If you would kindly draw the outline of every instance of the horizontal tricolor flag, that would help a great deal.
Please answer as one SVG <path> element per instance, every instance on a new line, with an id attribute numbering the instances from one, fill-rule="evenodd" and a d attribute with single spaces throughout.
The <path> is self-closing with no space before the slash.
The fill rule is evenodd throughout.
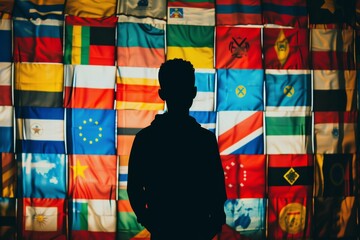
<path id="1" fill-rule="evenodd" d="M 158 68 L 165 61 L 165 21 L 148 18 L 139 19 L 132 17 L 119 16 L 117 27 L 117 66 L 138 67 L 151 67 Z"/>
<path id="2" fill-rule="evenodd" d="M 14 78 L 14 95 L 15 106 L 49 107 L 63 107 L 63 99 L 64 69 L 63 64 L 53 63 L 15 63 Z"/>
<path id="3" fill-rule="evenodd" d="M 358 113 L 354 111 L 350 112 L 314 112 L 314 141 L 315 153 L 323 154 L 346 153 L 356 153 L 357 131 Z"/>
<path id="4" fill-rule="evenodd" d="M 0 45 L 0 62 L 11 62 L 12 60 L 12 19 L 3 18 L 2 19 L 0 14 L 0 38 L 2 43 Z"/>
<path id="5" fill-rule="evenodd" d="M 52 19 L 63 20 L 63 16 L 65 4 L 65 0 L 16 0 L 13 12 L 13 16 L 16 18 L 21 17 L 19 18 L 36 19 Z"/>
<path id="6" fill-rule="evenodd" d="M 16 152 L 29 153 L 54 153 L 61 154 L 65 153 L 64 130 L 64 108 L 52 108 L 30 107 L 17 107 L 15 110 L 15 114 L 17 125 Z"/>
<path id="7" fill-rule="evenodd" d="M 65 44 L 64 63 L 67 64 L 100 65 L 108 65 L 112 66 L 115 65 L 115 30 L 118 17 L 114 16 L 103 18 L 85 18 L 67 15 L 65 19 Z"/>
<path id="8" fill-rule="evenodd" d="M 191 116 L 195 118 L 195 119 L 202 127 L 207 129 L 214 133 L 215 133 L 216 127 L 216 118 L 217 112 L 215 111 L 190 111 L 189 114 Z"/>
<path id="9" fill-rule="evenodd" d="M 221 155 L 238 154 L 264 154 L 263 117 L 263 111 L 219 111 L 218 114 L 218 140 L 219 150 Z"/>
<path id="10" fill-rule="evenodd" d="M 74 16 L 83 17 L 95 18 L 108 17 L 115 15 L 116 5 L 117 0 L 107 0 L 97 1 L 77 0 L 66 0 L 66 3 L 65 14 Z"/>
<path id="11" fill-rule="evenodd" d="M 48 19 L 44 20 L 38 19 L 35 20 L 31 19 L 13 19 L 14 31 L 14 62 L 46 62 L 63 63 L 63 21 L 61 20 Z"/>
<path id="12" fill-rule="evenodd" d="M 242 24 L 245 25 L 249 24 L 260 25 L 262 24 L 262 15 L 261 0 L 217 0 L 215 5 L 216 13 L 216 25 L 238 25 Z"/>
<path id="13" fill-rule="evenodd" d="M 15 158 L 15 154 L 13 153 L 6 153 L 2 152 L 1 154 L 0 152 L 0 172 L 1 176 L 0 183 L 0 199 L 5 198 L 11 198 L 15 199 L 17 187 L 17 162 Z M 1 217 L 1 212 L 0 214 L 0 219 Z M 0 230 L 1 228 L 1 223 L 0 225 Z M 0 236 L 1 238 L 1 233 Z"/>
<path id="14" fill-rule="evenodd" d="M 215 98 L 215 70 L 213 69 L 196 69 L 195 72 L 195 85 L 197 88 L 197 93 L 193 101 L 190 111 L 212 111 L 214 110 Z"/>
<path id="15" fill-rule="evenodd" d="M 124 15 L 140 17 L 148 17 L 160 19 L 164 19 L 165 21 L 166 15 L 166 11 L 167 1 L 158 1 L 138 0 L 128 0 L 124 1 L 117 1 L 117 14 Z"/>
<path id="16" fill-rule="evenodd" d="M 10 106 L 0 106 L 0 153 L 5 152 L 9 153 L 14 151 L 14 125 L 13 121 L 14 117 L 14 107 Z"/>
<path id="17" fill-rule="evenodd" d="M 0 106 L 11 106 L 12 104 L 12 64 L 9 62 L 0 62 L 0 93 L 1 91 L 0 100 Z"/>
<path id="18" fill-rule="evenodd" d="M 118 67 L 117 70 L 116 81 L 117 85 L 116 92 L 116 109 L 122 109 L 145 110 L 163 110 L 165 105 L 164 101 L 159 97 L 158 92 L 160 87 L 158 79 L 158 68 L 125 67 Z"/>
<path id="19" fill-rule="evenodd" d="M 115 66 L 104 66 L 96 65 L 98 66 L 80 65 L 65 65 L 65 81 L 64 102 L 64 106 L 68 108 L 91 108 L 112 109 L 114 108 L 115 94 L 116 68 Z"/>

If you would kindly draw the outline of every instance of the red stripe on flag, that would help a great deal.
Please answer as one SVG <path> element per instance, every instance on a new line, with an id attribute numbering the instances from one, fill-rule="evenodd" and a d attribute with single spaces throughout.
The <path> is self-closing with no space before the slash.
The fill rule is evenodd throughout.
<path id="1" fill-rule="evenodd" d="M 341 122 L 344 123 L 355 123 L 357 120 L 357 112 L 353 111 L 354 112 L 315 112 L 314 115 L 314 124 L 329 123 L 337 123 Z"/>
<path id="2" fill-rule="evenodd" d="M 113 109 L 114 107 L 115 92 L 114 89 L 103 89 L 83 88 L 75 87 L 77 88 L 66 87 L 65 89 L 64 106 L 68 108 L 92 108 L 109 109 Z"/>
<path id="3" fill-rule="evenodd" d="M 131 47 L 117 47 L 117 62 L 118 66 L 122 66 L 145 67 L 152 67 L 157 68 L 164 62 L 165 58 L 165 54 L 164 49 L 156 48 Z"/>
<path id="4" fill-rule="evenodd" d="M 106 27 L 115 27 L 115 26 L 117 22 L 117 17 L 115 16 L 108 17 L 106 18 L 86 18 L 82 17 L 72 16 L 69 15 L 68 17 L 67 15 L 65 20 L 67 25 L 76 25 L 87 26 Z"/>
<path id="5" fill-rule="evenodd" d="M 355 63 L 354 59 L 353 52 L 349 52 L 329 51 L 312 51 L 311 55 L 313 64 L 313 69 L 318 70 L 354 70 L 355 68 Z"/>
<path id="6" fill-rule="evenodd" d="M 215 7 L 214 3 L 210 2 L 185 2 L 168 1 L 168 7 L 182 7 L 199 8 L 204 8 L 208 9 L 213 8 Z"/>
<path id="7" fill-rule="evenodd" d="M 11 106 L 12 104 L 12 97 L 11 86 L 0 86 L 0 105 L 3 106 Z"/>
<path id="8" fill-rule="evenodd" d="M 217 25 L 227 25 L 246 24 L 262 24 L 262 19 L 261 14 L 249 14 L 234 12 L 236 13 L 228 14 L 216 14 Z"/>
<path id="9" fill-rule="evenodd" d="M 240 0 L 242 1 L 236 0 L 217 0 L 216 3 L 218 5 L 227 5 L 240 4 L 241 1 L 241 5 L 256 6 L 260 6 L 260 0 Z"/>
<path id="10" fill-rule="evenodd" d="M 91 45 L 90 44 L 89 51 L 89 64 L 92 65 L 101 65 L 114 66 L 115 64 L 115 46 L 92 45 Z"/>
<path id="11" fill-rule="evenodd" d="M 268 158 L 272 160 L 268 162 L 268 167 L 289 167 L 289 163 L 291 162 L 291 167 L 300 167 L 305 166 L 303 167 L 312 166 L 313 164 L 313 155 L 311 154 L 278 154 L 280 155 L 275 154 L 271 154 Z"/>
<path id="12" fill-rule="evenodd" d="M 263 0 L 263 3 L 268 3 L 281 6 L 292 6 L 290 7 L 297 6 L 301 6 L 305 7 L 307 6 L 306 1 L 300 0 L 285 1 L 283 0 Z"/>
<path id="13" fill-rule="evenodd" d="M 153 103 L 163 103 L 163 102 L 158 95 L 158 91 L 159 87 L 157 86 L 132 85 L 126 84 L 117 84 L 117 88 L 116 99 L 118 101 L 142 102 Z"/>

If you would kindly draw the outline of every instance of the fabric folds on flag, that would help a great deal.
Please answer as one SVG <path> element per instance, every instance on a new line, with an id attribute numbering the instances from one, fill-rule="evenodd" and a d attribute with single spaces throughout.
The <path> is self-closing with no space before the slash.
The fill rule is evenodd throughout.
<path id="1" fill-rule="evenodd" d="M 1 18 L 1 14 L 0 17 L 0 37 L 1 41 L 0 50 L 1 54 L 0 55 L 0 62 L 12 62 L 12 20 L 10 19 L 5 18 Z"/>
<path id="2" fill-rule="evenodd" d="M 218 114 L 218 139 L 219 151 L 221 155 L 240 154 L 264 154 L 263 115 L 263 111 L 219 111 Z"/>
<path id="3" fill-rule="evenodd" d="M 104 66 L 74 65 L 65 65 L 65 81 L 64 102 L 64 106 L 68 108 L 82 108 L 105 109 L 114 109 L 115 92 L 116 66 Z"/>
<path id="4" fill-rule="evenodd" d="M 116 0 L 106 0 L 98 1 L 76 0 L 66 0 L 66 3 L 65 14 L 81 17 L 95 18 L 108 17 L 115 15 L 116 7 Z"/>
<path id="5" fill-rule="evenodd" d="M 10 62 L 6 63 L 0 62 L 0 93 L 1 91 L 0 100 L 0 106 L 12 106 L 12 77 L 11 79 L 12 73 L 12 65 Z"/>
<path id="6" fill-rule="evenodd" d="M 159 1 L 137 0 L 128 0 L 124 1 L 117 1 L 117 12 L 115 13 L 122 15 L 128 15 L 140 17 L 148 17 L 161 19 L 165 19 L 166 17 L 166 13 L 167 1 L 163 0 Z"/>
<path id="7" fill-rule="evenodd" d="M 216 128 L 216 118 L 217 112 L 213 111 L 190 111 L 189 114 L 190 116 L 194 117 L 197 122 L 204 128 L 209 130 L 215 134 Z"/>
<path id="8" fill-rule="evenodd" d="M 260 0 L 217 0 L 215 5 L 216 13 L 216 23 L 218 26 L 223 25 L 245 25 L 249 24 L 260 25 L 262 24 L 262 9 Z"/>
<path id="9" fill-rule="evenodd" d="M 16 193 L 17 187 L 17 164 L 14 153 L 6 153 L 2 152 L 4 153 L 0 153 L 0 163 L 1 161 L 0 168 L 1 177 L 0 184 L 0 199 L 3 198 L 14 198 Z M 0 225 L 0 230 L 1 228 L 1 223 Z M 1 238 L 1 233 L 0 236 Z"/>
<path id="10" fill-rule="evenodd" d="M 14 125 L 13 121 L 14 117 L 14 107 L 10 106 L 0 106 L 0 152 L 10 153 L 14 151 Z"/>
<path id="11" fill-rule="evenodd" d="M 193 98 L 193 103 L 191 107 L 190 106 L 190 111 L 214 111 L 215 106 L 215 70 L 213 69 L 196 69 L 195 72 L 195 85 L 197 88 L 197 93 L 194 99 Z"/>
<path id="12" fill-rule="evenodd" d="M 53 19 L 62 20 L 64 11 L 65 4 L 65 0 L 16 0 L 13 12 L 13 16 L 16 18 L 37 19 Z"/>
<path id="13" fill-rule="evenodd" d="M 132 17 L 119 16 L 117 27 L 117 66 L 138 67 L 149 67 L 158 68 L 165 61 L 165 21 L 157 20 L 149 18 L 139 19 Z"/>
<path id="14" fill-rule="evenodd" d="M 67 15 L 65 19 L 65 43 L 64 64 L 102 65 L 113 66 L 115 65 L 115 30 L 118 17 L 114 16 L 103 18 L 87 18 Z"/>
<path id="15" fill-rule="evenodd" d="M 0 204 L 1 208 L 0 217 L 0 237 L 1 239 L 14 240 L 16 239 L 16 233 L 17 233 L 16 229 L 17 225 L 16 216 L 16 198 L 4 198 L 0 197 Z"/>

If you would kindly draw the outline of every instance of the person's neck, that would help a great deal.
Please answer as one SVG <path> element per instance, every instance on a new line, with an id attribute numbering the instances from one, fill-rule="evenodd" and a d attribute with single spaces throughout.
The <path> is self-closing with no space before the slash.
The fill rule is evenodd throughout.
<path id="1" fill-rule="evenodd" d="M 167 112 L 169 116 L 176 118 L 185 118 L 189 116 L 189 110 L 185 111 L 174 111 L 168 110 Z"/>

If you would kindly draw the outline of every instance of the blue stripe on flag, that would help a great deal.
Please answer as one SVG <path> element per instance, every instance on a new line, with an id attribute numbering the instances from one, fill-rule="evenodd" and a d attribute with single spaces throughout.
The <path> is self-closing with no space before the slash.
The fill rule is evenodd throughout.
<path id="1" fill-rule="evenodd" d="M 62 108 L 58 108 L 38 107 L 19 107 L 15 108 L 15 114 L 16 118 L 29 119 L 37 119 L 56 120 L 64 120 L 64 109 Z"/>
<path id="2" fill-rule="evenodd" d="M 261 14 L 261 9 L 260 5 L 256 6 L 251 6 L 247 5 L 237 4 L 223 5 L 219 4 L 217 5 L 216 6 L 216 13 L 219 14 L 227 14 L 236 13 L 255 14 Z"/>
<path id="3" fill-rule="evenodd" d="M 195 84 L 199 92 L 214 92 L 215 90 L 215 73 L 207 72 L 195 72 Z"/>
<path id="4" fill-rule="evenodd" d="M 29 20 L 30 21 L 24 20 L 15 20 L 17 19 L 13 20 L 14 28 L 14 37 L 33 37 L 31 38 L 38 37 L 39 37 L 62 38 L 63 32 L 62 26 L 60 24 L 59 26 L 42 24 L 38 25 L 34 24 Z"/>
<path id="5" fill-rule="evenodd" d="M 13 127 L 1 127 L 0 125 L 0 152 L 13 152 L 13 146 L 14 136 Z"/>

